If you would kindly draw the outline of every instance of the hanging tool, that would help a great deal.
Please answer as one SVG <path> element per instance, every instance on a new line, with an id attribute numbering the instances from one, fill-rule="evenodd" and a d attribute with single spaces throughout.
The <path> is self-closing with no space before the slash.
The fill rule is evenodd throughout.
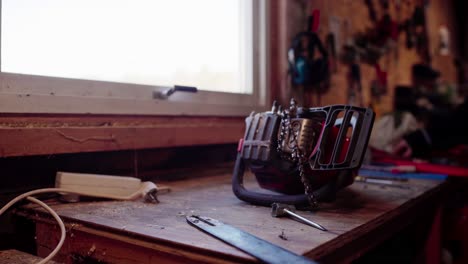
<path id="1" fill-rule="evenodd" d="M 317 263 L 313 261 L 270 243 L 232 226 L 223 223 L 217 220 L 208 217 L 194 215 L 186 217 L 186 219 L 189 224 L 196 227 L 209 234 L 243 251 L 244 252 L 253 256 L 265 263 L 306 263 L 310 264 Z"/>
<path id="2" fill-rule="evenodd" d="M 272 204 L 271 215 L 274 217 L 280 217 L 288 215 L 298 219 L 307 224 L 323 231 L 327 231 L 327 229 L 323 227 L 323 226 L 319 224 L 309 220 L 295 213 L 293 207 L 286 204 L 274 203 Z"/>

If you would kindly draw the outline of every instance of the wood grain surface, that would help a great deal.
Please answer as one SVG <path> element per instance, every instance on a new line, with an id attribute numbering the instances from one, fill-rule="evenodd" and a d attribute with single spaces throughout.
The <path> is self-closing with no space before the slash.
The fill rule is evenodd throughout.
<path id="1" fill-rule="evenodd" d="M 32 264 L 36 263 L 41 260 L 42 260 L 42 258 L 23 252 L 17 250 L 11 249 L 7 250 L 4 250 L 0 251 L 0 264 Z M 48 264 L 53 264 L 58 263 L 53 261 L 49 261 Z"/>
<path id="2" fill-rule="evenodd" d="M 41 155 L 86 152 L 127 150 L 217 144 L 235 143 L 244 135 L 244 118 L 202 117 L 127 116 L 53 115 L 33 115 L 29 116 L 15 115 L 0 115 L 0 157 Z"/>
<path id="3" fill-rule="evenodd" d="M 93 256 L 101 261 L 113 263 L 129 263 L 184 262 L 188 261 L 209 262 L 251 262 L 256 260 L 244 253 L 200 231 L 186 223 L 185 216 L 194 214 L 208 216 L 234 226 L 293 252 L 327 263 L 349 261 L 356 258 L 404 227 L 428 207 L 434 207 L 434 201 L 441 192 L 444 184 L 437 181 L 411 180 L 392 187 L 356 183 L 340 192 L 335 203 L 322 204 L 320 210 L 313 212 L 299 212 L 304 216 L 325 226 L 329 231 L 324 232 L 287 218 L 271 218 L 269 208 L 250 205 L 237 199 L 231 191 L 230 177 L 226 175 L 166 183 L 173 191 L 160 196 L 160 204 L 148 204 L 141 201 L 128 202 L 108 201 L 85 202 L 73 204 L 62 204 L 58 202 L 52 206 L 67 222 L 68 230 L 67 241 L 59 257 L 60 261 L 70 261 L 70 256 L 74 254 Z M 24 212 L 34 208 L 33 212 L 25 213 L 38 222 L 37 239 L 40 255 L 46 255 L 56 243 L 58 236 L 58 229 L 50 218 L 37 213 L 42 211 L 32 206 Z M 258 188 L 252 179 L 247 182 L 248 188 Z"/>

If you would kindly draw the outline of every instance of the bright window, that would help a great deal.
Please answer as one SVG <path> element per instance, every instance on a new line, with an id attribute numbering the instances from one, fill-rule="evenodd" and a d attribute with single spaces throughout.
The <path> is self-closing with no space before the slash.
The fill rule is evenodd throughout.
<path id="1" fill-rule="evenodd" d="M 203 91 L 221 92 L 223 98 L 228 93 L 238 97 L 240 102 L 246 102 L 245 95 L 256 98 L 247 100 L 251 106 L 258 103 L 261 72 L 259 53 L 259 37 L 261 21 L 259 2 L 251 0 L 67 0 L 3 0 L 1 8 L 1 70 L 4 77 L 0 93 L 7 91 L 5 81 L 15 84 L 26 75 L 37 80 L 26 89 L 24 85 L 18 88 L 33 94 L 65 96 L 90 95 L 97 97 L 114 96 L 120 99 L 126 97 L 141 100 L 154 100 L 144 90 L 153 90 L 163 86 L 183 85 L 194 86 Z M 208 94 L 202 92 L 198 101 L 209 105 Z M 49 81 L 52 85 L 43 93 L 38 86 L 45 87 Z M 185 96 L 178 96 L 186 102 L 191 100 Z M 72 80 L 90 80 L 98 82 L 81 82 Z M 222 99 L 218 104 L 223 101 L 234 103 L 231 99 Z M 86 91 L 91 85 L 97 91 Z M 135 97 L 127 89 L 135 90 Z M 61 86 L 61 80 L 68 81 Z M 40 76 L 54 77 L 49 79 Z"/>

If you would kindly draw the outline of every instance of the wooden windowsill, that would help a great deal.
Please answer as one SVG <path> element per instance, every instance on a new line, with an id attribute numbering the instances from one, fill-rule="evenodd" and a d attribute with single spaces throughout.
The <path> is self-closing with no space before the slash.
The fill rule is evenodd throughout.
<path id="1" fill-rule="evenodd" d="M 86 152 L 171 147 L 234 143 L 244 135 L 244 118 L 238 117 L 193 117 L 141 116 L 81 115 L 34 115 L 4 114 L 0 117 L 0 157 L 6 157 Z"/>

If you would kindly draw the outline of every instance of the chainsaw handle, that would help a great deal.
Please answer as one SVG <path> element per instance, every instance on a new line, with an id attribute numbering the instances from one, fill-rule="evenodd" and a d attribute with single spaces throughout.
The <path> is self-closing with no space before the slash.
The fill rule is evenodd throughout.
<path id="1" fill-rule="evenodd" d="M 307 205 L 309 201 L 308 200 L 307 195 L 303 194 L 295 195 L 283 195 L 269 194 L 250 191 L 245 188 L 243 182 L 243 178 L 245 170 L 245 165 L 240 152 L 237 157 L 232 179 L 232 186 L 234 194 L 241 200 L 257 205 L 264 206 L 270 206 L 274 203 L 281 203 L 293 205 Z M 345 174 L 339 174 L 336 178 L 317 190 L 313 193 L 317 200 L 320 201 L 330 200 L 330 196 L 335 195 L 336 191 L 344 186 L 342 178 L 344 178 Z"/>

